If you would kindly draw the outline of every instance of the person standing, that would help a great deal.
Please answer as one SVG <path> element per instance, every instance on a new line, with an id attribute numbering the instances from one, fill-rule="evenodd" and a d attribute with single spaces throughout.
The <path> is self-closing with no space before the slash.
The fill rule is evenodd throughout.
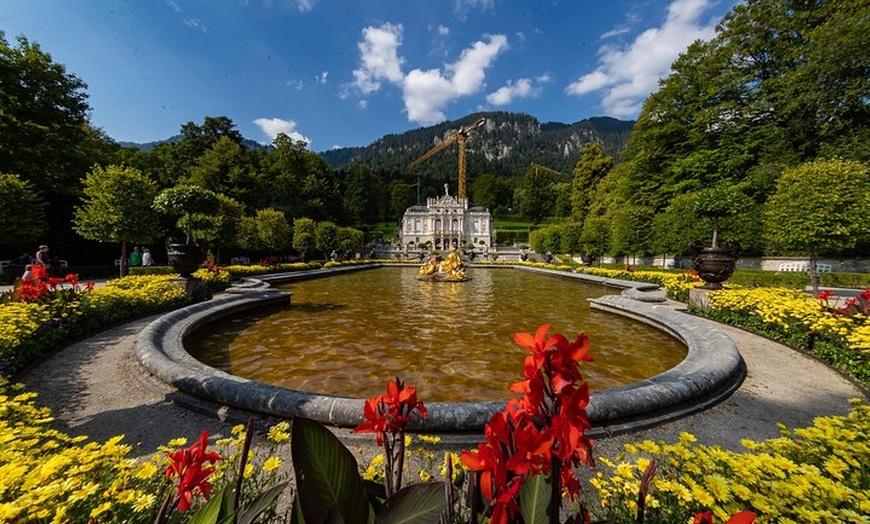
<path id="1" fill-rule="evenodd" d="M 51 267 L 48 253 L 49 249 L 48 245 L 40 245 L 38 250 L 36 256 L 37 263 L 47 270 Z"/>
<path id="2" fill-rule="evenodd" d="M 129 258 L 129 263 L 130 267 L 136 267 L 142 265 L 142 255 L 139 246 L 134 246 Z"/>
<path id="3" fill-rule="evenodd" d="M 143 266 L 153 266 L 153 259 L 149 248 L 144 248 L 143 246 L 142 251 L 142 257 L 141 261 Z"/>

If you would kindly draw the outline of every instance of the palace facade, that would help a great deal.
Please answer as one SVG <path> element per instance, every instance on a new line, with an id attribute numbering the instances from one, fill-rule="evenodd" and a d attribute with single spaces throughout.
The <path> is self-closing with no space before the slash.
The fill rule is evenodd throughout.
<path id="1" fill-rule="evenodd" d="M 491 215 L 486 208 L 479 206 L 469 206 L 468 198 L 460 198 L 449 195 L 448 188 L 445 183 L 445 195 L 427 199 L 426 205 L 415 205 L 408 208 L 404 214 L 402 224 L 402 242 L 404 249 L 436 249 L 465 248 L 471 243 L 479 251 L 488 252 L 493 244 Z M 417 248 L 423 244 L 427 247 Z"/>

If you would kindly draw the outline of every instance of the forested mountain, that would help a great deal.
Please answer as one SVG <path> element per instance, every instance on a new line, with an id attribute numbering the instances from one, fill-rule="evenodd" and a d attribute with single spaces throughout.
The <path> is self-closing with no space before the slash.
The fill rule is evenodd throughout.
<path id="1" fill-rule="evenodd" d="M 625 145 L 634 122 L 605 117 L 596 117 L 569 124 L 554 122 L 542 123 L 535 118 L 526 114 L 502 112 L 481 112 L 433 126 L 385 136 L 365 148 L 342 148 L 321 153 L 330 165 L 336 168 L 364 165 L 376 171 L 397 173 L 406 172 L 413 177 L 419 176 L 426 180 L 453 180 L 457 171 L 457 146 L 451 146 L 431 157 L 411 171 L 408 165 L 461 128 L 472 125 L 483 117 L 487 124 L 469 135 L 467 142 L 467 167 L 470 178 L 487 172 L 506 177 L 521 177 L 532 164 L 540 164 L 569 176 L 576 163 L 579 150 L 588 142 L 599 142 L 606 153 L 617 158 Z"/>

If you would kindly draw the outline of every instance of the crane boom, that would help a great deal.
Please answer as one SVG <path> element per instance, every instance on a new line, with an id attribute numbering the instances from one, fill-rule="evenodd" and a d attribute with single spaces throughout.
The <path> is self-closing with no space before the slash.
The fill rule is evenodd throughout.
<path id="1" fill-rule="evenodd" d="M 461 199 L 466 197 L 466 140 L 470 132 L 482 127 L 486 122 L 486 118 L 482 118 L 470 126 L 462 128 L 445 139 L 409 165 L 409 169 L 414 167 L 455 142 L 459 143 L 458 162 L 459 179 L 458 188 L 458 197 Z"/>
<path id="2" fill-rule="evenodd" d="M 539 164 L 533 163 L 531 164 L 534 169 L 535 169 L 536 173 L 539 169 L 552 174 L 556 175 L 561 178 L 562 174 L 561 172 L 555 170 Z"/>

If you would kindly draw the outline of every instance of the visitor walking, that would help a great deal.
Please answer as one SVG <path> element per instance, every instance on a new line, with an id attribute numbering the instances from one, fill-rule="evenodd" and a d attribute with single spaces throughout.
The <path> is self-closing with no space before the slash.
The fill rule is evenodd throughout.
<path id="1" fill-rule="evenodd" d="M 153 259 L 149 248 L 144 248 L 143 246 L 142 253 L 142 258 L 141 260 L 142 266 L 153 266 Z"/>
<path id="2" fill-rule="evenodd" d="M 37 263 L 47 270 L 51 267 L 48 253 L 49 249 L 49 245 L 40 245 L 38 250 L 36 256 Z"/>
<path id="3" fill-rule="evenodd" d="M 130 267 L 136 267 L 142 265 L 142 255 L 139 246 L 134 246 L 129 258 L 129 263 Z"/>

